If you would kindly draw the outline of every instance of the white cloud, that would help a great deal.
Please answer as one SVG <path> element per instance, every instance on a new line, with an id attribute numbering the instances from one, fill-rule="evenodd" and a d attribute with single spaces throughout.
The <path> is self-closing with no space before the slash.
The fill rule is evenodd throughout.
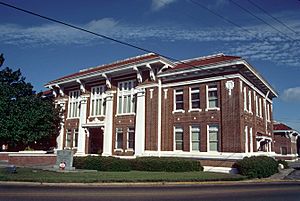
<path id="1" fill-rule="evenodd" d="M 299 101 L 300 101 L 300 87 L 295 87 L 293 88 L 289 88 L 285 90 L 284 90 L 283 94 L 281 98 L 286 101 L 288 102 Z"/>
<path id="2" fill-rule="evenodd" d="M 155 11 L 161 10 L 161 9 L 170 4 L 176 1 L 177 0 L 152 0 L 152 10 Z"/>
<path id="3" fill-rule="evenodd" d="M 289 40 L 288 38 L 281 36 L 275 31 L 266 26 L 260 25 L 254 25 L 243 28 L 250 30 L 251 34 L 245 32 L 238 28 L 228 26 L 226 27 L 204 27 L 184 28 L 177 25 L 171 26 L 157 25 L 136 25 L 120 23 L 112 18 L 102 18 L 104 19 L 93 20 L 85 24 L 77 25 L 100 34 L 106 35 L 117 39 L 131 43 L 154 39 L 157 41 L 169 42 L 178 41 L 189 41 L 197 43 L 206 42 L 210 42 L 222 44 L 222 51 L 228 54 L 237 55 L 252 59 L 270 61 L 277 64 L 281 64 L 298 67 L 300 66 L 299 45 L 300 47 L 300 36 L 295 34 L 290 34 L 290 37 L 295 38 L 295 41 Z M 66 45 L 92 45 L 103 42 L 107 42 L 107 40 L 79 31 L 61 25 L 53 24 L 48 24 L 32 27 L 26 27 L 10 24 L 0 24 L 0 44 L 4 44 L 17 45 L 24 48 L 35 46 Z M 294 19 L 286 22 L 293 26 L 296 31 L 300 33 L 300 23 Z M 220 46 L 215 47 L 220 49 Z"/>

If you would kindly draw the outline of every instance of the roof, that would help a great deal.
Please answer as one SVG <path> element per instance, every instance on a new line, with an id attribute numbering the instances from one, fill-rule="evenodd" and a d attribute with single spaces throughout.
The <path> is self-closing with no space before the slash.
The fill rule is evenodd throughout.
<path id="1" fill-rule="evenodd" d="M 235 56 L 230 56 L 222 54 L 217 54 L 215 55 L 208 56 L 206 57 L 202 57 L 186 60 L 180 61 L 182 62 L 177 62 L 177 65 L 172 68 L 168 70 L 168 72 L 174 70 L 187 68 L 203 66 L 208 66 L 206 65 L 221 63 L 234 60 L 238 60 L 242 58 L 241 57 Z"/>
<path id="2" fill-rule="evenodd" d="M 113 62 L 115 63 L 106 64 L 99 66 L 81 70 L 78 72 L 65 76 L 62 77 L 55 80 L 51 81 L 45 85 L 50 85 L 61 81 L 70 79 L 78 77 L 92 73 L 99 72 L 116 68 L 120 67 L 125 65 L 132 64 L 139 62 L 141 62 L 152 59 L 159 58 L 159 55 L 152 53 L 148 54 L 146 54 L 135 57 L 129 58 L 124 60 Z"/>
<path id="3" fill-rule="evenodd" d="M 273 125 L 273 129 L 274 131 L 277 130 L 294 130 L 292 128 L 282 123 L 274 123 Z"/>

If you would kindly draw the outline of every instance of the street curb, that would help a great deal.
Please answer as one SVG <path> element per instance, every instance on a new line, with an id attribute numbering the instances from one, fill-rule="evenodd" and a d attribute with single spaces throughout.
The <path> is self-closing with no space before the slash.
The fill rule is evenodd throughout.
<path id="1" fill-rule="evenodd" d="M 260 185 L 267 184 L 274 185 L 279 184 L 300 185 L 300 180 L 274 180 L 266 179 L 258 180 L 260 179 L 257 179 L 253 180 L 235 181 L 231 181 L 199 182 L 155 182 L 125 183 L 52 183 L 30 182 L 23 182 L 5 181 L 1 181 L 0 186 L 7 185 L 30 186 L 51 186 L 56 187 L 54 186 L 61 187 L 156 187 L 181 186 L 185 186 L 200 185 L 204 187 L 205 186 L 224 186 L 247 185 Z"/>

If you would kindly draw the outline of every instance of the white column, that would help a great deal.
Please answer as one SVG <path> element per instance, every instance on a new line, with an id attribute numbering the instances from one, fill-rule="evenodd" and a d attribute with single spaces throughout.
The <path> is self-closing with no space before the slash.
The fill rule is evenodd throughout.
<path id="1" fill-rule="evenodd" d="M 60 107 L 60 111 L 62 115 L 61 118 L 62 120 L 60 124 L 61 128 L 60 126 L 60 131 L 58 137 L 56 139 L 57 146 L 56 150 L 62 150 L 63 148 L 64 131 L 65 129 L 65 114 L 64 116 L 66 101 L 67 103 L 67 99 L 62 99 L 57 101 L 57 105 Z"/>
<path id="2" fill-rule="evenodd" d="M 245 131 L 244 129 L 245 137 L 245 153 L 248 153 L 248 126 L 245 126 Z"/>
<path id="3" fill-rule="evenodd" d="M 106 95 L 106 110 L 104 127 L 103 140 L 103 151 L 102 155 L 105 156 L 111 156 L 112 154 L 112 137 L 114 132 L 113 131 L 113 95 L 112 93 L 108 91 Z"/>
<path id="4" fill-rule="evenodd" d="M 250 134 L 250 152 L 253 153 L 253 130 L 251 126 L 250 128 L 250 132 L 249 130 Z"/>
<path id="5" fill-rule="evenodd" d="M 145 89 L 139 89 L 136 95 L 137 99 L 136 103 L 137 103 L 136 111 L 135 134 L 135 154 L 136 156 L 140 156 L 144 153 L 145 147 Z"/>
<path id="6" fill-rule="evenodd" d="M 79 126 L 78 143 L 78 149 L 76 154 L 79 155 L 85 155 L 86 141 L 86 134 L 85 129 L 81 126 L 84 124 L 86 124 L 86 120 L 87 106 L 87 100 L 88 96 L 83 96 L 85 95 L 81 96 L 80 105 L 80 111 Z"/>

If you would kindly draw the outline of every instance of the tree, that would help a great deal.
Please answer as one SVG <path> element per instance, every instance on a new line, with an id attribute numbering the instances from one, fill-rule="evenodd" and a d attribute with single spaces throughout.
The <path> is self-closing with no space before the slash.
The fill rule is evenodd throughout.
<path id="1" fill-rule="evenodd" d="M 52 98 L 44 98 L 41 93 L 36 94 L 31 84 L 26 82 L 19 69 L 15 71 L 7 67 L 0 71 L 0 143 L 8 144 L 9 150 L 20 150 L 25 148 L 23 147 L 31 146 L 41 141 L 46 142 L 52 138 L 56 137 L 59 131 L 60 121 L 59 112 L 59 108 L 55 108 Z M 2 61 L 4 61 L 3 55 L 2 57 Z"/>

